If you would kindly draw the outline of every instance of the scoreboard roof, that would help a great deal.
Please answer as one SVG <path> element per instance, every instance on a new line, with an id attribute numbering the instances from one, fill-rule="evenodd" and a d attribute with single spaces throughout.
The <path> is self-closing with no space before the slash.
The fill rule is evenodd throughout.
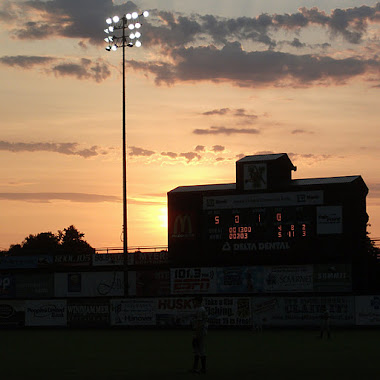
<path id="1" fill-rule="evenodd" d="M 299 179 L 291 180 L 290 187 L 306 186 L 321 185 L 346 184 L 351 183 L 357 180 L 362 180 L 361 175 L 356 175 L 352 176 L 333 177 L 319 178 L 315 178 Z M 235 183 L 231 184 L 221 184 L 205 185 L 183 186 L 178 187 L 170 191 L 169 193 L 190 192 L 216 191 L 231 190 L 236 190 L 236 184 Z"/>

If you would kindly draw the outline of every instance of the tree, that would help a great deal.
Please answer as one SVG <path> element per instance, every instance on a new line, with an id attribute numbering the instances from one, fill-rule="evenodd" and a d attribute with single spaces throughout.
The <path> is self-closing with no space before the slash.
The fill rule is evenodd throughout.
<path id="1" fill-rule="evenodd" d="M 46 254 L 46 255 L 69 254 L 73 255 L 80 254 L 90 254 L 95 253 L 95 249 L 90 246 L 91 245 L 84 240 L 84 235 L 72 225 L 56 234 L 49 232 L 45 232 L 34 235 L 32 234 L 25 238 L 21 244 L 11 245 L 8 254 L 16 256 L 27 255 Z"/>

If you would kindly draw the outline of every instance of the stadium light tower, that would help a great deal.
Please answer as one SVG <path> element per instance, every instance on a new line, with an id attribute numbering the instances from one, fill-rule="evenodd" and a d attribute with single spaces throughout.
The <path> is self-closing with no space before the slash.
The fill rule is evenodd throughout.
<path id="1" fill-rule="evenodd" d="M 104 29 L 107 36 L 104 40 L 108 43 L 106 50 L 109 51 L 116 51 L 121 47 L 123 52 L 122 57 L 122 110 L 123 118 L 122 123 L 123 151 L 122 155 L 123 155 L 122 165 L 123 169 L 123 253 L 128 254 L 127 223 L 127 155 L 126 132 L 126 106 L 125 63 L 125 47 L 141 47 L 141 40 L 140 42 L 141 33 L 140 29 L 142 25 L 140 21 L 142 17 L 145 18 L 149 16 L 149 11 L 145 11 L 140 14 L 136 12 L 124 14 L 121 18 L 117 16 L 107 18 L 106 21 L 108 28 Z M 112 33 L 119 33 L 119 35 L 115 35 Z"/>

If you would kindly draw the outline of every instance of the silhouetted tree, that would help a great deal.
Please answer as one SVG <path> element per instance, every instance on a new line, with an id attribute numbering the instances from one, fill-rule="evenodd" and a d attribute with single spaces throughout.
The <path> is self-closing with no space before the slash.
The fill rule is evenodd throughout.
<path id="1" fill-rule="evenodd" d="M 25 238 L 23 242 L 20 244 L 11 245 L 8 254 L 16 256 L 27 255 L 45 254 L 46 255 L 69 254 L 90 254 L 95 253 L 95 249 L 90 246 L 91 245 L 84 240 L 84 234 L 79 231 L 72 225 L 56 234 L 49 232 L 45 232 L 34 235 L 32 234 Z"/>

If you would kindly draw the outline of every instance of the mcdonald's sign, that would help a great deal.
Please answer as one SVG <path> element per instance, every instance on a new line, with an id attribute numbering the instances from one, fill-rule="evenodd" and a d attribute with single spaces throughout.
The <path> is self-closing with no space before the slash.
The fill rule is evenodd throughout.
<path id="1" fill-rule="evenodd" d="M 178 214 L 180 215 L 177 215 L 174 221 L 173 229 L 172 238 L 194 238 L 195 236 L 193 229 L 192 221 L 190 215 L 186 214 L 187 215 Z"/>

